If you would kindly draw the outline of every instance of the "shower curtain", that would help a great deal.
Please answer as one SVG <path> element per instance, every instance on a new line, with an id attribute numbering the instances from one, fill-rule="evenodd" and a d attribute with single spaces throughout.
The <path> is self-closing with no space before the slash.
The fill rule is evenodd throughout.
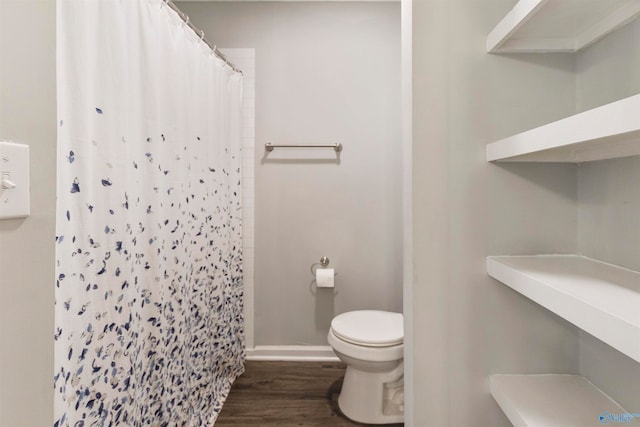
<path id="1" fill-rule="evenodd" d="M 58 147 L 55 312 L 55 426 L 212 426 L 234 379 L 243 371 L 242 265 L 241 242 L 240 148 L 242 75 L 233 71 L 161 0 L 58 0 Z"/>

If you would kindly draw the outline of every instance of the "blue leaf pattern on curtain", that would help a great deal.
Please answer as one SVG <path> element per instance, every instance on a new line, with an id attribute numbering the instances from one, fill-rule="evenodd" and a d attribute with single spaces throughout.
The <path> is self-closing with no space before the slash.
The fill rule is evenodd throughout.
<path id="1" fill-rule="evenodd" d="M 244 360 L 240 170 L 240 123 L 242 79 L 206 48 L 160 0 L 92 2 L 69 0 L 58 2 L 58 193 L 56 249 L 55 426 L 212 426 L 235 378 L 242 373 Z"/>

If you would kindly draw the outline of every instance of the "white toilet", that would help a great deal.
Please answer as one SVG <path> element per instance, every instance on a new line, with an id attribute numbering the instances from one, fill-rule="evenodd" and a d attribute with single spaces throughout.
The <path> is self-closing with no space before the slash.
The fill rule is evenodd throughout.
<path id="1" fill-rule="evenodd" d="M 372 310 L 362 310 L 343 313 L 333 318 L 328 336 L 328 342 L 336 354 L 347 366 L 343 384 L 338 401 L 339 406 L 344 415 L 357 422 L 372 424 L 404 423 L 403 339 L 403 314 Z"/>

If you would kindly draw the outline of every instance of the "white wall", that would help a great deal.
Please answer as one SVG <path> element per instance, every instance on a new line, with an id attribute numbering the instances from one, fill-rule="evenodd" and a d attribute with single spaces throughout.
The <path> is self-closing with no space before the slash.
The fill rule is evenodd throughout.
<path id="1" fill-rule="evenodd" d="M 485 52 L 485 36 L 516 2 L 509 0 L 422 0 L 413 2 L 413 223 L 414 231 L 413 338 L 415 414 L 411 426 L 507 426 L 511 425 L 488 392 L 489 373 L 577 373 L 579 368 L 577 329 L 486 275 L 485 264 L 486 255 L 572 252 L 577 250 L 577 167 L 552 164 L 497 165 L 485 163 L 486 143 L 573 113 L 575 100 L 575 59 L 570 55 L 490 55 Z"/>
<path id="2" fill-rule="evenodd" d="M 0 221 L 0 426 L 13 427 L 27 427 L 51 425 L 53 418 L 53 347 L 55 195 L 56 119 L 55 76 L 55 0 L 1 0 L 0 5 L 0 138 L 28 144 L 31 152 L 31 216 L 26 219 Z"/>
<path id="3" fill-rule="evenodd" d="M 580 166 L 579 191 L 579 223 L 580 249 L 583 254 L 635 270 L 640 272 L 640 156 L 628 158 L 586 163 Z M 577 59 L 578 112 L 635 94 L 640 93 L 640 21 L 636 21 L 579 53 Z M 640 407 L 640 364 L 586 333 L 580 333 L 580 370 L 585 376 L 615 399 L 628 411 L 637 412 Z"/>
<path id="4" fill-rule="evenodd" d="M 400 3 L 262 2 L 186 3 L 179 5 L 216 45 L 227 47 L 252 47 L 256 50 L 255 341 L 257 345 L 325 345 L 331 318 L 341 312 L 357 309 L 402 310 L 402 236 L 400 84 Z M 308 268 L 326 254 L 338 272 L 336 296 L 329 290 L 321 290 L 314 296 L 309 288 L 312 277 Z M 340 142 L 345 146 L 338 164 L 332 151 L 275 151 L 265 158 L 263 147 L 266 142 L 289 144 L 316 144 Z"/>

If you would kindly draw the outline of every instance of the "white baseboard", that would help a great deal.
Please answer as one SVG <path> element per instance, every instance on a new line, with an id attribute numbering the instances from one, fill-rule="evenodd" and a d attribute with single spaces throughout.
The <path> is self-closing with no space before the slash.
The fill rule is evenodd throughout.
<path id="1" fill-rule="evenodd" d="M 258 346 L 246 349 L 247 360 L 252 361 L 294 361 L 309 362 L 313 361 L 320 362 L 338 362 L 339 358 L 335 354 L 330 346 L 315 346 L 293 345 L 284 345 L 282 346 Z"/>

